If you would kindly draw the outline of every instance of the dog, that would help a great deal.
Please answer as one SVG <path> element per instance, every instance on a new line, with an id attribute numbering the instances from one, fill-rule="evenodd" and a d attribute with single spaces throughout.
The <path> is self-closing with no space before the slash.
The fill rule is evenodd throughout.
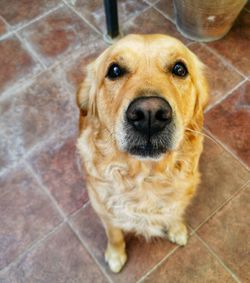
<path id="1" fill-rule="evenodd" d="M 208 90 L 204 72 L 204 66 L 192 52 L 178 40 L 169 36 L 157 34 L 151 35 L 128 35 L 108 48 L 92 63 L 88 65 L 86 77 L 79 89 L 77 99 L 80 110 L 80 133 L 77 143 L 77 147 L 83 162 L 89 196 L 92 206 L 102 221 L 108 240 L 105 256 L 106 261 L 113 272 L 119 272 L 127 261 L 124 236 L 124 232 L 132 232 L 148 239 L 152 237 L 159 237 L 168 238 L 171 242 L 181 245 L 187 244 L 188 234 L 184 219 L 184 213 L 195 193 L 200 177 L 198 166 L 199 159 L 203 146 L 203 137 L 200 133 L 203 123 L 203 112 L 208 100 Z"/>

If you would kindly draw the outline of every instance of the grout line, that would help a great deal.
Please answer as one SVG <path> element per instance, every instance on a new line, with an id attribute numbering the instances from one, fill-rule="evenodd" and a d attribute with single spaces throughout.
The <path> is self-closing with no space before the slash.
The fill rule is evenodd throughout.
<path id="1" fill-rule="evenodd" d="M 222 55 L 215 50 L 211 47 L 206 44 L 205 44 L 202 42 L 200 42 L 201 45 L 209 51 L 215 56 L 223 61 L 225 65 L 229 66 L 230 67 L 244 78 L 246 79 L 248 77 L 245 75 L 239 70 L 228 60 Z"/>
<path id="2" fill-rule="evenodd" d="M 4 17 L 0 15 L 0 18 L 8 28 L 11 28 L 10 24 L 6 21 Z"/>
<path id="3" fill-rule="evenodd" d="M 53 228 L 45 235 L 44 235 L 38 239 L 31 243 L 31 245 L 24 251 L 18 255 L 15 259 L 15 260 L 10 263 L 5 267 L 1 270 L 0 269 L 0 274 L 2 274 L 6 272 L 12 267 L 18 263 L 24 256 L 30 252 L 35 248 L 45 241 L 52 235 L 58 231 L 65 223 L 66 222 L 61 222 L 61 223 L 57 225 L 57 226 Z"/>
<path id="4" fill-rule="evenodd" d="M 10 37 L 13 33 L 14 32 L 9 32 L 9 31 L 5 33 L 1 36 L 0 37 L 0 42 L 6 39 L 8 39 L 8 37 Z"/>
<path id="5" fill-rule="evenodd" d="M 40 142 L 35 145 L 30 149 L 28 150 L 26 154 L 25 154 L 17 161 L 12 163 L 11 166 L 8 167 L 4 169 L 0 172 L 0 176 L 7 174 L 10 171 L 14 168 L 16 168 L 21 163 L 27 160 L 27 158 L 33 154 L 39 149 L 42 147 L 43 147 L 48 144 L 55 139 L 57 135 L 61 133 L 61 129 L 58 129 L 60 130 L 54 132 L 51 134 L 44 140 Z M 72 132 L 69 132 L 69 136 L 71 133 Z M 68 137 L 67 135 L 66 137 Z"/>
<path id="6" fill-rule="evenodd" d="M 152 4 L 151 2 L 147 0 L 144 0 L 142 1 L 152 7 L 158 3 L 160 1 L 158 0 L 154 0 L 154 1 Z"/>
<path id="7" fill-rule="evenodd" d="M 208 105 L 205 111 L 205 113 L 206 113 L 211 110 L 211 109 L 219 104 L 227 98 L 237 89 L 247 81 L 247 78 L 242 78 L 244 79 L 237 84 L 231 89 L 223 96 L 219 99 L 213 102 L 212 104 Z"/>
<path id="8" fill-rule="evenodd" d="M 11 27 L 8 23 L 4 18 L 4 16 L 3 18 L 0 14 L 0 19 L 3 21 L 7 28 L 7 32 L 6 32 L 2 35 L 0 35 L 0 41 L 1 41 L 10 36 L 11 32 L 11 30 L 10 32 Z"/>
<path id="9" fill-rule="evenodd" d="M 46 17 L 60 8 L 63 7 L 62 4 L 58 4 L 56 7 L 52 8 L 44 13 L 36 17 L 25 24 L 24 24 L 19 27 L 13 27 L 9 26 L 14 29 L 10 31 L 9 35 L 11 35 L 25 28 L 42 19 Z"/>
<path id="10" fill-rule="evenodd" d="M 216 140 L 219 145 L 235 159 L 248 171 L 250 171 L 250 169 L 237 155 L 227 146 L 217 137 L 214 134 L 213 136 L 212 132 L 207 128 L 204 129 L 209 133 L 212 138 Z"/>
<path id="11" fill-rule="evenodd" d="M 154 271 L 165 261 L 173 254 L 175 253 L 177 249 L 181 248 L 182 247 L 178 245 L 174 248 L 164 257 L 152 268 L 143 275 L 142 276 L 136 283 L 140 283 Z M 195 236 L 195 230 L 188 224 L 187 223 L 188 228 L 192 231 L 189 234 L 189 238 L 191 238 L 194 234 Z"/>
<path id="12" fill-rule="evenodd" d="M 223 261 L 213 250 L 198 234 L 195 234 L 195 235 L 198 239 L 206 248 L 215 259 L 216 257 L 216 259 L 233 278 L 237 283 L 241 283 L 241 282 L 237 276 Z"/>
<path id="13" fill-rule="evenodd" d="M 149 5 L 139 13 L 132 16 L 126 21 L 123 24 L 123 28 L 120 30 L 122 30 L 124 35 L 128 35 L 127 34 L 126 32 L 127 28 L 131 27 L 132 24 L 132 27 L 134 23 L 133 22 L 136 18 L 142 15 L 152 8 L 154 7 L 145 2 L 145 3 Z"/>
<path id="14" fill-rule="evenodd" d="M 62 7 L 62 4 L 59 4 L 59 5 L 40 15 L 31 20 L 27 23 L 15 28 L 10 25 L 4 20 L 5 24 L 6 22 L 7 24 L 10 29 L 7 33 L 2 36 L 0 36 L 0 41 L 4 40 L 5 39 L 10 36 L 15 35 L 15 33 L 29 26 L 52 13 L 58 9 Z"/>
<path id="15" fill-rule="evenodd" d="M 71 57 L 74 56 L 82 56 L 80 55 L 84 54 L 84 50 L 80 50 L 78 49 L 76 50 L 75 50 L 71 53 L 67 55 L 63 58 L 55 60 L 55 62 L 49 66 L 47 67 L 45 66 L 46 69 L 42 69 L 36 74 L 30 77 L 24 82 L 16 83 L 18 84 L 13 87 L 11 87 L 3 92 L 0 97 L 0 103 L 1 101 L 2 100 L 7 98 L 5 97 L 11 96 L 16 94 L 16 91 L 20 91 L 27 87 L 29 87 L 34 81 L 36 79 L 41 75 L 52 70 L 52 69 L 57 67 L 61 65 L 59 64 L 67 63 L 69 62 Z M 55 76 L 56 81 L 58 81 L 58 80 Z"/>
<path id="16" fill-rule="evenodd" d="M 177 246 L 174 248 L 162 259 L 152 268 L 141 277 L 136 283 L 140 283 L 154 271 L 165 261 L 181 247 L 179 246 Z"/>
<path id="17" fill-rule="evenodd" d="M 56 64 L 52 64 L 54 65 L 47 67 L 47 69 L 40 68 L 42 69 L 36 73 L 38 74 L 36 74 L 32 75 L 25 80 L 26 81 L 17 82 L 17 84 L 12 87 L 8 88 L 2 92 L 1 96 L 0 97 L 0 104 L 2 99 L 3 100 L 14 95 L 16 95 L 17 90 L 18 92 L 23 90 L 31 85 L 34 81 L 36 79 L 41 75 L 45 73 L 47 71 L 51 71 L 52 68 L 56 66 Z"/>
<path id="18" fill-rule="evenodd" d="M 119 20 L 119 25 L 120 35 L 123 37 L 127 35 L 127 28 L 131 26 L 131 23 L 133 26 L 133 21 L 138 17 L 142 15 L 143 13 L 148 11 L 149 9 L 153 8 L 153 5 L 155 4 L 152 4 L 146 0 L 143 0 L 144 3 L 148 5 L 147 6 L 139 12 L 132 15 L 133 16 L 128 17 L 128 19 L 123 22 L 120 22 Z M 103 35 L 102 33 L 102 37 L 104 35 L 105 37 L 105 31 Z M 106 43 L 108 43 L 105 40 L 103 41 Z M 66 0 L 62 0 L 64 1 Z"/>
<path id="19" fill-rule="evenodd" d="M 176 28 L 176 24 L 174 20 L 169 16 L 163 12 L 158 8 L 155 6 L 153 6 L 153 9 L 157 11 L 168 20 L 173 24 L 175 25 L 175 29 Z"/>
<path id="20" fill-rule="evenodd" d="M 25 38 L 25 40 L 17 33 L 19 32 L 14 31 L 13 34 L 16 35 L 16 36 L 20 41 L 26 48 L 31 55 L 35 60 L 34 61 L 38 62 L 41 66 L 43 70 L 46 70 L 47 69 L 46 65 L 45 65 L 33 49 L 29 43 Z"/>
<path id="21" fill-rule="evenodd" d="M 74 224 L 68 219 L 72 217 L 72 215 L 68 215 L 68 217 L 61 208 L 58 203 L 53 196 L 46 186 L 45 187 L 42 181 L 41 181 L 39 177 L 30 165 L 25 161 L 25 164 L 27 168 L 43 191 L 49 198 L 53 204 L 55 208 L 59 213 L 61 217 L 62 217 L 64 221 L 62 222 L 68 224 L 72 231 L 76 236 L 82 245 L 89 254 L 91 258 L 92 258 L 109 282 L 112 282 L 109 277 L 106 273 L 102 266 L 100 264 L 90 250 L 86 245 L 80 234 L 74 226 Z M 86 203 L 84 207 L 88 206 L 87 205 Z M 77 213 L 79 211 L 78 209 Z"/>
<path id="22" fill-rule="evenodd" d="M 185 44 L 185 45 L 189 47 L 190 46 L 196 44 L 198 42 L 191 41 Z"/>
<path id="23" fill-rule="evenodd" d="M 81 207 L 68 216 L 67 219 L 72 218 L 82 211 L 82 210 L 86 210 L 84 209 L 89 206 L 90 205 L 91 205 L 89 198 L 82 206 L 83 207 Z"/>
<path id="24" fill-rule="evenodd" d="M 36 181 L 38 184 L 42 189 L 45 194 L 50 200 L 52 203 L 54 207 L 59 213 L 62 218 L 65 223 L 67 219 L 66 213 L 65 215 L 64 211 L 61 208 L 58 203 L 55 199 L 52 194 L 44 185 L 40 178 L 37 174 L 33 169 L 29 163 L 25 160 L 24 159 L 24 164 L 25 164 L 28 170 L 32 176 Z"/>
<path id="25" fill-rule="evenodd" d="M 67 2 L 66 0 L 62 0 L 62 1 L 65 5 L 66 6 L 73 12 L 77 15 L 90 27 L 97 33 L 102 36 L 102 32 L 101 32 L 93 25 L 83 16 L 72 6 L 68 3 Z"/>
<path id="26" fill-rule="evenodd" d="M 81 49 L 78 49 L 73 51 L 69 54 L 60 59 L 56 59 L 54 63 L 47 67 L 45 66 L 46 69 L 42 69 L 35 74 L 36 75 L 31 75 L 26 81 L 20 82 L 13 86 L 3 91 L 0 97 L 0 101 L 6 99 L 6 97 L 11 96 L 16 94 L 16 91 L 20 91 L 29 86 L 33 83 L 35 79 L 46 72 L 48 72 L 64 63 L 68 63 L 73 56 L 80 56 L 85 53 L 85 51 Z M 98 38 L 101 40 L 105 43 L 102 38 Z M 39 62 L 40 64 L 40 59 Z"/>
<path id="27" fill-rule="evenodd" d="M 85 243 L 83 238 L 81 236 L 77 229 L 75 228 L 73 223 L 71 221 L 67 221 L 67 223 L 70 227 L 73 232 L 76 236 L 82 245 L 85 249 L 90 255 L 101 271 L 109 282 L 111 283 L 113 282 L 109 276 L 106 272 L 105 270 L 95 257 L 92 253 L 88 247 Z"/>
<path id="28" fill-rule="evenodd" d="M 239 194 L 244 190 L 245 190 L 248 185 L 249 183 L 250 185 L 250 181 L 246 181 L 240 188 L 229 197 L 220 205 L 203 221 L 197 226 L 198 227 L 192 228 L 189 224 L 189 226 L 194 233 L 195 233 L 205 224 L 222 209 Z"/>

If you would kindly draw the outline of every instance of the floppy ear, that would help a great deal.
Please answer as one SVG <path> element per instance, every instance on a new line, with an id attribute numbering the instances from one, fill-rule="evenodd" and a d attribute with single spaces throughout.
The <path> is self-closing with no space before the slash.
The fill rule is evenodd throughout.
<path id="1" fill-rule="evenodd" d="M 195 56 L 197 55 L 192 54 L 194 65 L 193 76 L 193 80 L 196 90 L 196 100 L 192 122 L 192 126 L 197 129 L 201 129 L 203 125 L 203 112 L 207 105 L 209 96 L 208 95 L 208 86 L 207 81 L 205 75 L 205 70 L 206 66 Z"/>
<path id="2" fill-rule="evenodd" d="M 88 114 L 95 114 L 96 110 L 95 100 L 95 96 L 97 88 L 96 84 L 97 84 L 95 77 L 94 63 L 92 63 L 87 66 L 87 73 L 85 79 L 82 84 L 81 84 L 77 93 L 77 103 L 80 110 L 82 116 L 86 116 Z"/>

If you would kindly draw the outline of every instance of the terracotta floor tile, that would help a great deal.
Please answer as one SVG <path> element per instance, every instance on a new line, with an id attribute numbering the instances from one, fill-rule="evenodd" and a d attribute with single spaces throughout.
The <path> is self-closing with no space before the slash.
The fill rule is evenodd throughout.
<path id="1" fill-rule="evenodd" d="M 52 205 L 48 198 L 33 178 L 26 170 L 22 163 L 19 167 L 1 176 L 0 181 L 0 264 L 0 270 L 9 264 L 36 240 L 50 231 L 55 226 L 59 224 L 61 220 L 59 215 Z"/>
<path id="2" fill-rule="evenodd" d="M 1 0 L 0 3 L 0 14 L 12 27 L 16 28 L 28 23 L 31 20 L 57 6 L 60 2 L 59 0 L 38 0 L 40 1 L 33 0 L 29 1 L 25 0 Z"/>
<path id="3" fill-rule="evenodd" d="M 7 32 L 8 28 L 2 18 L 0 16 L 0 38 L 2 36 Z"/>
<path id="4" fill-rule="evenodd" d="M 32 57 L 26 49 L 22 44 L 15 36 L 12 36 L 0 41 L 0 94 L 9 87 L 13 87 L 15 84 L 20 83 L 27 80 L 30 76 L 35 74 L 42 69 L 41 68 L 38 63 L 36 63 Z"/>
<path id="5" fill-rule="evenodd" d="M 185 43 L 191 42 L 190 41 L 182 36 L 176 29 L 174 24 L 173 24 L 157 11 L 153 8 L 151 8 L 142 13 L 124 26 L 124 30 L 125 34 L 132 33 L 148 34 L 151 33 L 160 33 L 169 35 L 177 38 Z"/>
<path id="6" fill-rule="evenodd" d="M 83 0 L 78 0 L 74 1 L 68 0 L 66 1 L 73 6 L 78 12 L 92 24 L 97 28 L 103 32 L 106 32 L 106 23 L 104 7 L 102 0 L 87 1 Z M 122 25 L 133 17 L 137 15 L 146 8 L 149 6 L 141 0 L 136 1 L 130 0 L 122 0 L 118 1 L 117 0 L 119 19 L 120 27 L 122 30 Z"/>
<path id="7" fill-rule="evenodd" d="M 250 35 L 250 18 L 249 13 L 245 10 L 243 10 L 233 27 L 231 31 L 221 40 L 215 41 L 208 44 L 211 47 L 217 51 L 228 60 L 242 72 L 247 76 L 250 76 L 250 67 L 249 69 L 250 61 L 250 51 L 249 47 Z"/>
<path id="8" fill-rule="evenodd" d="M 104 229 L 99 219 L 89 204 L 88 206 L 78 212 L 71 220 L 77 228 L 85 242 L 98 261 L 106 270 L 111 278 L 116 282 L 135 282 L 145 273 L 164 257 L 168 253 L 175 247 L 175 245 L 166 240 L 160 240 L 158 239 L 147 244 L 144 239 L 139 239 L 134 236 L 129 237 L 126 242 L 127 244 L 128 261 L 122 272 L 118 274 L 111 273 L 104 259 L 104 253 L 107 241 Z"/>
<path id="9" fill-rule="evenodd" d="M 65 225 L 63 225 L 38 246 L 28 253 L 16 264 L 12 267 L 6 276 L 12 282 L 55 282 L 66 283 L 70 282 L 74 283 L 89 282 L 94 282 L 98 283 L 107 282 L 107 280 L 89 255 L 69 227 Z"/>
<path id="10" fill-rule="evenodd" d="M 76 137 L 72 137 L 65 140 L 61 140 L 55 139 L 45 146 L 41 151 L 37 151 L 34 155 L 29 158 L 29 161 L 42 182 L 50 191 L 66 214 L 72 213 L 81 207 L 88 199 L 87 193 L 86 191 L 83 173 L 79 167 L 79 158 L 76 152 Z"/>
<path id="11" fill-rule="evenodd" d="M 206 122 L 205 124 L 208 129 L 226 145 L 239 157 L 250 167 L 250 149 L 249 145 L 250 137 L 250 123 L 249 125 L 250 117 L 250 98 L 249 94 L 250 90 L 250 82 L 248 81 L 234 91 L 230 96 L 210 110 L 206 115 Z"/>
<path id="12" fill-rule="evenodd" d="M 227 283 L 231 282 L 235 282 L 229 273 L 227 273 L 221 265 L 209 252 L 197 238 L 193 236 L 187 246 L 179 249 L 172 255 L 158 268 L 142 282 L 163 283 L 183 282 L 187 283 L 216 282 L 223 282 Z"/>
<path id="13" fill-rule="evenodd" d="M 5 167 L 8 167 L 12 162 L 17 161 L 33 147 L 39 143 L 46 140 L 50 135 L 58 131 L 67 132 L 69 128 L 78 128 L 78 115 L 76 107 L 70 99 L 68 94 L 65 89 L 64 85 L 55 81 L 51 73 L 47 72 L 37 77 L 30 86 L 7 97 L 1 101 L 0 114 L 0 132 L 1 136 L 0 149 L 0 164 Z"/>
<path id="14" fill-rule="evenodd" d="M 197 232 L 201 236 L 226 264 L 230 268 L 232 269 L 243 282 L 249 282 L 250 274 L 250 255 L 249 251 L 250 243 L 249 235 L 250 231 L 250 219 L 249 215 L 250 207 L 250 184 L 243 191 L 232 200 L 219 212 L 205 225 Z"/>
<path id="15" fill-rule="evenodd" d="M 232 89 L 240 82 L 245 78 L 238 74 L 233 68 L 226 64 L 220 59 L 216 56 L 212 54 L 212 53 L 199 43 L 196 43 L 189 46 L 189 47 L 201 60 L 206 66 L 206 74 L 208 79 L 209 85 L 210 95 L 210 99 L 209 103 L 212 104 L 223 97 L 225 95 Z"/>
<path id="16" fill-rule="evenodd" d="M 202 180 L 197 190 L 197 195 L 193 201 L 187 212 L 187 219 L 189 224 L 194 228 L 195 228 L 205 220 L 217 208 L 223 204 L 231 195 L 237 191 L 248 181 L 250 176 L 248 171 L 236 160 L 222 148 L 206 138 L 204 150 L 200 162 L 201 180 Z"/>
<path id="17" fill-rule="evenodd" d="M 23 29 L 19 34 L 26 40 L 27 40 L 42 62 L 47 66 L 53 64 L 56 60 L 60 60 L 74 51 L 81 48 L 91 45 L 96 39 L 97 34 L 77 15 L 68 8 L 66 7 L 62 7 L 51 13 L 46 17 Z"/>
<path id="18" fill-rule="evenodd" d="M 173 0 L 161 0 L 154 6 L 157 8 L 168 17 L 173 21 L 175 21 L 175 15 L 174 11 Z"/>
<path id="19" fill-rule="evenodd" d="M 73 94 L 76 94 L 78 88 L 81 82 L 83 81 L 86 74 L 87 65 L 95 60 L 100 54 L 104 49 L 108 47 L 102 39 L 98 39 L 90 45 L 84 49 L 84 51 L 79 52 L 75 53 L 67 60 L 62 62 L 55 67 L 53 71 L 57 74 L 59 80 L 66 82 L 69 87 L 69 91 Z"/>

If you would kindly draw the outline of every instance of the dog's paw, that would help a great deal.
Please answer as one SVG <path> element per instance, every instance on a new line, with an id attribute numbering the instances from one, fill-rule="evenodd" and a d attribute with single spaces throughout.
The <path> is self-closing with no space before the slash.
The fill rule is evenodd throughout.
<path id="1" fill-rule="evenodd" d="M 108 263 L 111 270 L 112 271 L 115 273 L 119 273 L 125 264 L 127 260 L 127 256 L 125 251 L 123 249 L 122 251 L 113 249 L 108 247 L 105 253 L 105 261 Z"/>
<path id="2" fill-rule="evenodd" d="M 180 223 L 169 227 L 168 234 L 168 239 L 172 242 L 177 244 L 183 246 L 187 244 L 188 236 L 188 232 L 186 227 L 185 224 L 181 223 Z"/>

